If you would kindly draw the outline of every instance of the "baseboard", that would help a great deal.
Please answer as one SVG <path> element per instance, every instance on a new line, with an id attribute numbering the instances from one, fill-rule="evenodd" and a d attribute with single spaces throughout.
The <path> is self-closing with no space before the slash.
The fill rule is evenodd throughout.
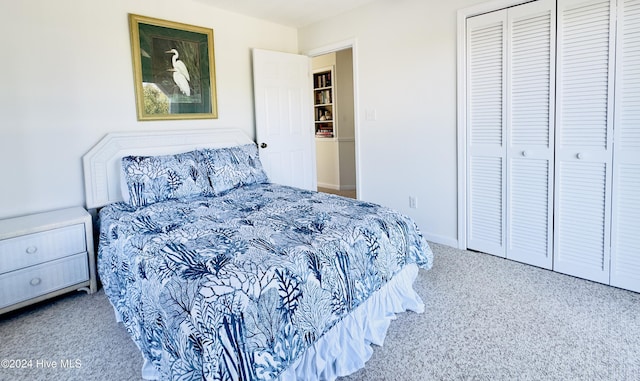
<path id="1" fill-rule="evenodd" d="M 438 235 L 426 233 L 423 233 L 423 235 L 427 241 L 428 241 L 456 248 L 458 248 L 458 240 L 454 238 Z"/>
<path id="2" fill-rule="evenodd" d="M 318 182 L 317 185 L 318 188 L 322 188 L 334 190 L 341 190 L 339 185 L 334 184 L 330 184 Z"/>
<path id="3" fill-rule="evenodd" d="M 349 191 L 356 190 L 356 186 L 354 185 L 350 185 L 330 184 L 318 182 L 317 185 L 318 188 L 322 188 L 334 190 L 339 191 Z"/>

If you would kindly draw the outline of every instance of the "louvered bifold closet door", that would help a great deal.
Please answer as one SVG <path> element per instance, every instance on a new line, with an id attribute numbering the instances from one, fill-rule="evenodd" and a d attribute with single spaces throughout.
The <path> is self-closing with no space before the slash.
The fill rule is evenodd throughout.
<path id="1" fill-rule="evenodd" d="M 506 114 L 504 109 L 506 102 L 506 11 L 499 11 L 467 19 L 467 148 L 467 240 L 467 248 L 505 257 L 505 236 L 504 232 L 506 188 L 505 178 L 506 174 L 506 149 L 505 138 Z"/>
<path id="2" fill-rule="evenodd" d="M 616 78 L 616 108 L 614 128 L 615 134 L 614 155 L 612 222 L 611 274 L 611 285 L 640 292 L 640 89 L 640 0 L 620 0 L 618 4 Z"/>
<path id="3" fill-rule="evenodd" d="M 508 9 L 507 80 L 507 243 L 506 258 L 550 269 L 552 264 L 553 172 L 554 144 L 555 48 L 555 0 L 541 0 Z"/>
<path id="4" fill-rule="evenodd" d="M 599 282 L 609 283 L 610 249 L 610 221 L 612 168 L 613 76 L 615 0 L 558 0 L 557 59 L 556 150 L 554 243 L 554 270 Z"/>
<path id="5" fill-rule="evenodd" d="M 469 18 L 467 22 L 467 38 L 468 118 L 467 122 L 468 184 L 468 248 L 551 269 L 552 259 L 552 235 L 553 175 L 555 40 L 555 0 L 541 0 L 519 6 Z"/>

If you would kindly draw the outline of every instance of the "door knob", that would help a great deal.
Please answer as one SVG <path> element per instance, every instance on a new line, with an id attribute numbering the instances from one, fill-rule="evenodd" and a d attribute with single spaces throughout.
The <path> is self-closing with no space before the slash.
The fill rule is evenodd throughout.
<path id="1" fill-rule="evenodd" d="M 263 143 L 260 144 L 260 148 L 267 148 L 267 144 L 263 142 Z"/>

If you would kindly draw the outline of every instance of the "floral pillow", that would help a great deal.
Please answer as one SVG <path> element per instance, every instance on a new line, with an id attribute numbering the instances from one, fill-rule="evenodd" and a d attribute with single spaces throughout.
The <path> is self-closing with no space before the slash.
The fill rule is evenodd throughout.
<path id="1" fill-rule="evenodd" d="M 122 158 L 123 177 L 128 193 L 124 198 L 130 204 L 137 207 L 171 199 L 198 196 L 211 195 L 212 191 L 205 177 L 199 171 L 198 159 L 200 156 L 197 150 L 173 155 L 155 156 L 128 156 Z"/>
<path id="2" fill-rule="evenodd" d="M 209 185 L 211 186 L 215 195 L 219 195 L 231 189 L 246 185 L 257 183 L 267 183 L 268 179 L 264 171 L 259 158 L 257 146 L 254 144 L 247 144 L 239 146 L 213 149 L 205 149 L 200 151 L 201 157 L 201 172 L 208 180 Z"/>

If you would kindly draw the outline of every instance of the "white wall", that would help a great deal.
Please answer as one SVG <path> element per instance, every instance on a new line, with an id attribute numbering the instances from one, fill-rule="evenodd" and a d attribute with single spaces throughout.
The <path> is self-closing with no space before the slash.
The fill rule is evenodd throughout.
<path id="1" fill-rule="evenodd" d="M 361 199 L 380 203 L 397 209 L 414 218 L 427 239 L 457 246 L 456 87 L 456 10 L 482 2 L 482 0 L 429 1 L 419 0 L 380 0 L 335 18 L 300 29 L 298 36 L 301 52 L 307 52 L 349 40 L 355 40 L 354 62 L 357 69 L 357 114 L 359 122 L 356 133 L 358 141 L 358 194 Z M 409 195 L 417 197 L 417 209 L 409 209 Z M 376 121 L 366 120 L 367 110 L 376 110 Z"/>
<path id="2" fill-rule="evenodd" d="M 2 54 L 0 69 L 0 218 L 84 204 L 81 156 L 110 131 L 123 131 L 194 128 L 238 127 L 255 137 L 250 49 L 255 47 L 289 52 L 297 52 L 297 33 L 294 29 L 212 8 L 197 0 L 135 0 L 86 1 L 78 0 L 26 0 L 22 1 L 3 1 L 0 7 L 0 47 Z M 136 120 L 135 101 L 127 13 L 133 13 L 212 28 L 214 33 L 219 118 L 215 120 L 140 122 Z"/>
<path id="3" fill-rule="evenodd" d="M 329 20 L 298 30 L 212 8 L 199 1 L 137 0 L 90 1 L 72 0 L 24 0 L 0 4 L 0 46 L 3 50 L 0 77 L 0 218 L 76 205 L 84 204 L 81 158 L 106 132 L 187 128 L 239 127 L 254 137 L 254 126 L 250 47 L 290 52 L 304 52 L 352 39 L 356 41 L 357 92 L 359 197 L 396 208 L 413 217 L 429 239 L 455 245 L 457 237 L 456 181 L 456 13 L 458 9 L 484 2 L 480 0 L 425 1 L 421 0 L 381 0 Z M 214 28 L 219 116 L 218 120 L 138 122 L 136 118 L 127 12 Z M 376 110 L 376 121 L 365 121 L 365 110 Z M 418 197 L 418 209 L 409 209 L 409 195 Z"/>

